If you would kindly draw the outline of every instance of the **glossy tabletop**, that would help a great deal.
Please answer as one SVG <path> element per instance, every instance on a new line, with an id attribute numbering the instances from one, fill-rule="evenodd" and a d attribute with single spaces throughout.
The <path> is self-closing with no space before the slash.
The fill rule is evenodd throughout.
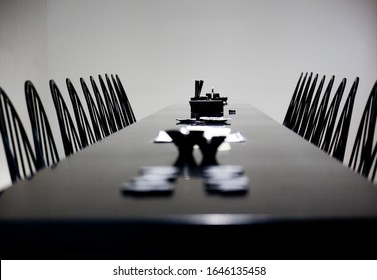
<path id="1" fill-rule="evenodd" d="M 377 187 L 372 184 L 291 131 L 250 105 L 244 104 L 230 104 L 225 107 L 226 112 L 230 109 L 236 110 L 236 115 L 227 116 L 231 118 L 229 128 L 234 132 L 240 132 L 247 140 L 243 143 L 231 143 L 227 150 L 217 152 L 217 158 L 219 165 L 242 165 L 249 180 L 248 193 L 236 195 L 225 195 L 206 192 L 203 178 L 186 172 L 180 176 L 174 184 L 174 192 L 168 196 L 140 196 L 126 195 L 121 192 L 121 185 L 135 177 L 142 166 L 173 166 L 179 152 L 173 143 L 156 144 L 152 142 L 161 130 L 178 129 L 183 125 L 177 125 L 176 118 L 186 118 L 190 115 L 188 102 L 183 102 L 165 108 L 62 161 L 53 169 L 44 169 L 30 180 L 24 180 L 7 189 L 0 197 L 0 225 L 7 233 L 6 238 L 12 239 L 16 235 L 12 235 L 16 229 L 29 230 L 36 225 L 50 225 L 49 230 L 55 225 L 88 224 L 104 225 L 108 224 L 179 225 L 245 225 L 273 223 L 290 223 L 294 221 L 372 221 L 374 224 L 377 217 Z M 199 161 L 201 154 L 195 150 L 194 155 Z"/>

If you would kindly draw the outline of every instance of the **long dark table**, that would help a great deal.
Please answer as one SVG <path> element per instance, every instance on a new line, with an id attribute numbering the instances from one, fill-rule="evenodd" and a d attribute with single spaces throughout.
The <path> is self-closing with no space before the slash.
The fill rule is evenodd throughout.
<path id="1" fill-rule="evenodd" d="M 174 192 L 169 196 L 138 196 L 126 195 L 121 192 L 121 184 L 131 180 L 143 166 L 173 165 L 178 155 L 177 149 L 173 143 L 160 144 L 152 143 L 160 130 L 179 129 L 176 119 L 190 116 L 188 101 L 168 107 L 128 127 L 60 162 L 56 168 L 42 170 L 33 179 L 21 181 L 5 191 L 0 197 L 0 218 L 1 258 L 279 258 L 368 258 L 377 256 L 375 241 L 377 214 L 377 187 L 316 147 L 250 105 L 230 103 L 225 109 L 236 109 L 236 115 L 231 115 L 230 127 L 233 132 L 239 132 L 248 140 L 244 143 L 231 143 L 231 150 L 218 152 L 217 157 L 219 165 L 242 165 L 250 180 L 248 193 L 238 195 L 225 195 L 206 192 L 201 177 L 180 176 L 176 182 Z"/>

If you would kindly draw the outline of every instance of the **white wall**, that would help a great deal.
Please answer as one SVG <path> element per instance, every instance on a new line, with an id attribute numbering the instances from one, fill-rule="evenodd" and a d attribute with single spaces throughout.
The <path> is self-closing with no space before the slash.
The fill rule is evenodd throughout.
<path id="1" fill-rule="evenodd" d="M 17 110 L 24 124 L 26 130 L 31 140 L 31 131 L 24 94 L 24 81 L 31 80 L 37 88 L 45 88 L 47 77 L 47 0 L 0 0 L 0 85 L 10 98 Z M 2 141 L 0 139 L 0 188 L 9 184 L 10 180 L 8 168 L 4 152 Z M 44 91 L 42 98 L 47 94 Z"/>
<path id="2" fill-rule="evenodd" d="M 356 102 L 352 128 L 359 119 L 368 94 L 377 76 L 377 0 L 288 0 L 284 1 L 274 0 L 114 0 L 107 1 L 93 0 L 47 0 L 46 8 L 47 32 L 37 33 L 48 42 L 42 52 L 36 49 L 36 57 L 42 55 L 41 61 L 47 61 L 47 77 L 44 82 L 39 80 L 40 92 L 49 97 L 47 80 L 53 78 L 67 95 L 64 79 L 70 77 L 78 89 L 80 76 L 89 81 L 89 76 L 107 73 L 116 73 L 120 75 L 133 106 L 138 120 L 177 100 L 187 100 L 194 94 L 194 79 L 205 80 L 203 91 L 209 91 L 212 86 L 223 95 L 228 96 L 230 101 L 240 99 L 252 104 L 278 121 L 282 122 L 300 72 L 310 71 L 328 75 L 336 75 L 336 88 L 344 76 L 348 79 L 347 94 L 355 77 L 360 76 L 360 84 Z M 20 79 L 1 78 L 1 86 L 6 84 L 18 94 L 22 93 L 17 89 L 23 81 L 24 75 L 10 66 L 0 66 L 0 75 L 8 72 Z M 39 1 L 27 13 L 30 18 L 37 14 L 41 15 L 39 30 L 44 27 L 43 21 L 45 1 Z M 7 33 L 13 33 L 13 25 L 18 25 L 14 17 L 8 17 L 5 21 Z M 30 1 L 14 1 L 13 8 L 21 14 L 21 7 Z M 50 116 L 54 116 L 52 100 L 48 99 Z M 34 26 L 30 25 L 16 32 L 25 33 Z M 16 48 L 22 48 L 21 41 L 15 41 Z M 17 57 L 12 49 L 8 57 Z M 1 53 L 0 60 L 8 56 Z M 3 51 L 3 36 L 0 45 Z M 16 62 L 22 64 L 21 59 Z"/>

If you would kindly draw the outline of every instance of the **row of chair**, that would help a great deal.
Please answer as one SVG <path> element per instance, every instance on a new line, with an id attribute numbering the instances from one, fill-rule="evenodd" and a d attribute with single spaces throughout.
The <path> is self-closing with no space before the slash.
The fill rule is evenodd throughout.
<path id="1" fill-rule="evenodd" d="M 335 76 L 331 77 L 323 94 L 322 91 L 325 81 L 325 76 L 323 76 L 317 88 L 318 74 L 313 78 L 313 73 L 307 74 L 301 73 L 286 113 L 283 123 L 283 125 L 287 127 L 343 163 L 346 149 L 353 108 L 359 82 L 358 76 L 353 83 L 345 102 L 339 118 L 337 117 L 340 105 L 346 85 L 346 79 L 342 80 L 333 96 L 330 104 L 330 95 L 334 82 Z M 366 104 L 353 147 L 348 165 L 352 169 L 373 181 L 375 177 L 376 169 L 376 165 L 377 143 L 374 138 L 375 127 L 377 115 L 377 80 L 370 94 Z"/>
<path id="2" fill-rule="evenodd" d="M 106 73 L 106 84 L 100 74 L 99 78 L 102 94 L 93 77 L 90 77 L 93 93 L 91 93 L 83 78 L 79 78 L 91 121 L 90 123 L 76 90 L 70 79 L 66 79 L 66 83 L 76 120 L 75 124 L 59 88 L 54 80 L 50 80 L 49 85 L 59 124 L 65 155 L 69 156 L 115 132 L 137 121 L 126 93 L 118 75 L 111 75 L 111 79 Z M 31 126 L 34 145 L 34 150 L 31 145 L 24 127 L 11 101 L 4 90 L 0 87 L 0 129 L 10 173 L 11 181 L 15 182 L 23 178 L 32 176 L 39 170 L 46 166 L 54 167 L 59 162 L 60 158 L 46 112 L 36 89 L 31 81 L 25 81 L 25 97 Z"/>

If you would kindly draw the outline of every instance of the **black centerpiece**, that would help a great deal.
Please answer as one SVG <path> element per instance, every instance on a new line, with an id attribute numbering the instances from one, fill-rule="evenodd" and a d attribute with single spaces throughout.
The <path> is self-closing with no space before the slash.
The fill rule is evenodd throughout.
<path id="1" fill-rule="evenodd" d="M 227 102 L 228 97 L 220 97 L 220 93 L 215 93 L 213 87 L 211 93 L 208 93 L 204 96 L 200 96 L 204 81 L 202 80 L 195 80 L 195 96 L 189 101 L 191 109 L 191 118 L 210 117 L 223 117 L 223 109 Z"/>

